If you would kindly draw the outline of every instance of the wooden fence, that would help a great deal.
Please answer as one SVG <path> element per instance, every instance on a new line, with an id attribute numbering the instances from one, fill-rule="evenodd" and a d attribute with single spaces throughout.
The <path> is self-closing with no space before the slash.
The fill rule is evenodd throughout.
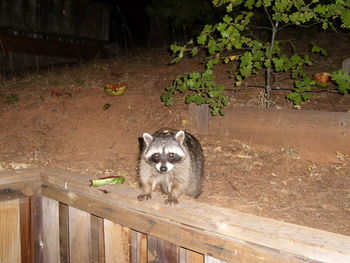
<path id="1" fill-rule="evenodd" d="M 229 209 L 225 209 L 200 203 L 193 200 L 181 199 L 178 205 L 168 206 L 163 203 L 163 198 L 156 194 L 151 200 L 138 202 L 136 196 L 140 193 L 139 189 L 123 185 L 112 185 L 96 188 L 90 186 L 89 177 L 58 169 L 47 168 L 0 172 L 0 262 L 5 263 L 28 262 L 46 262 L 50 263 L 67 262 L 156 262 L 162 263 L 171 262 L 197 263 L 238 262 L 327 262 L 341 263 L 350 262 L 350 237 L 246 214 Z"/>

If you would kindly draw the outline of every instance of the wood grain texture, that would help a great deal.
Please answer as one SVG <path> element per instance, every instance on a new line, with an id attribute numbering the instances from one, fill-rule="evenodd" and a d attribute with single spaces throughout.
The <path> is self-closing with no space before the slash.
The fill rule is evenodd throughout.
<path id="1" fill-rule="evenodd" d="M 178 263 L 179 261 L 180 256 L 179 251 L 180 247 L 169 242 L 156 238 L 152 236 L 148 235 L 148 262 L 151 263 Z"/>
<path id="2" fill-rule="evenodd" d="M 104 218 L 124 226 L 182 247 L 228 262 L 325 262 L 350 263 L 350 237 L 328 232 L 237 212 L 237 211 L 208 205 L 184 199 L 177 206 L 167 206 L 163 204 L 163 200 L 156 192 L 151 200 L 139 202 L 136 197 L 141 190 L 123 185 L 104 186 L 105 193 L 89 186 L 90 182 L 86 176 L 57 169 L 50 169 L 46 168 L 41 171 L 41 193 L 45 196 Z M 40 247 L 36 246 L 41 243 L 40 234 L 40 210 L 33 209 L 33 215 L 37 214 L 35 234 L 35 257 L 40 256 Z M 70 227 L 70 241 L 74 241 L 77 232 L 82 231 L 85 220 L 75 223 L 77 227 Z M 90 242 L 91 236 L 90 226 L 84 230 L 90 234 L 84 234 L 76 240 L 81 248 L 81 242 Z M 26 181 L 32 175 L 28 172 L 23 174 L 22 181 L 18 176 L 13 185 L 20 184 Z M 5 186 L 0 183 L 0 188 L 8 185 L 9 180 L 5 180 Z M 83 249 L 90 251 L 90 245 L 86 245 Z M 70 242 L 71 248 L 78 245 L 72 245 L 75 242 Z M 43 262 L 39 259 L 34 262 Z M 87 256 L 88 261 L 91 256 Z"/>
<path id="3" fill-rule="evenodd" d="M 14 200 L 4 201 L 0 202 L 0 262 L 9 263 L 21 263 L 21 250 L 20 227 L 20 213 L 19 211 L 20 207 L 20 203 L 19 199 L 12 199 Z"/>
<path id="4" fill-rule="evenodd" d="M 104 222 L 103 218 L 95 216 L 96 215 L 91 215 L 91 262 L 94 263 L 104 263 L 105 261 L 105 256 L 104 237 Z"/>
<path id="5" fill-rule="evenodd" d="M 131 254 L 131 245 L 130 241 L 131 233 L 130 229 L 126 227 L 115 223 L 109 220 L 105 219 L 104 222 L 104 226 L 105 248 L 105 263 L 126 263 L 130 262 Z"/>
<path id="6" fill-rule="evenodd" d="M 60 263 L 60 255 L 59 232 L 59 205 L 57 201 L 51 199 L 46 197 L 42 197 L 42 209 L 43 217 L 42 221 L 43 225 L 43 261 L 53 263 Z"/>
<path id="7" fill-rule="evenodd" d="M 42 169 L 38 168 L 32 168 L 28 169 L 16 170 L 1 171 L 0 174 L 0 184 L 1 188 L 0 189 L 6 186 L 7 185 L 25 183 L 23 182 L 28 182 L 35 183 L 40 181 L 40 174 L 42 173 Z"/>
<path id="8" fill-rule="evenodd" d="M 182 200 L 177 206 L 167 206 L 163 204 L 163 199 L 155 193 L 152 199 L 145 202 L 139 202 L 136 197 L 141 190 L 122 185 L 104 186 L 108 194 L 89 186 L 90 182 L 85 176 L 60 170 L 47 170 L 42 175 L 42 193 L 52 198 L 69 204 L 123 225 L 172 243 L 229 262 L 301 262 L 305 260 L 327 262 L 350 262 L 350 237 L 264 218 L 242 213 L 232 210 L 208 205 L 189 200 Z"/>
<path id="9" fill-rule="evenodd" d="M 204 255 L 191 250 L 189 250 L 185 248 L 180 248 L 180 263 L 203 263 L 204 261 Z"/>
<path id="10" fill-rule="evenodd" d="M 208 263 L 228 263 L 220 260 L 207 255 L 205 257 L 205 261 L 203 262 Z"/>
<path id="11" fill-rule="evenodd" d="M 146 263 L 148 262 L 147 255 L 147 235 L 134 230 L 132 230 L 131 237 L 131 263 Z"/>
<path id="12" fill-rule="evenodd" d="M 21 262 L 24 263 L 34 263 L 34 239 L 32 233 L 33 222 L 32 218 L 31 207 L 31 198 L 29 197 L 22 197 L 24 198 L 20 198 L 20 225 L 21 247 Z"/>
<path id="13" fill-rule="evenodd" d="M 69 253 L 69 208 L 66 204 L 60 203 L 59 204 L 59 227 L 60 233 L 59 237 L 60 249 L 60 262 L 63 263 L 68 263 L 70 262 Z"/>
<path id="14" fill-rule="evenodd" d="M 33 195 L 31 198 L 31 209 L 33 225 L 32 232 L 32 236 L 34 240 L 34 262 L 39 263 L 43 262 L 43 224 L 42 203 L 42 196 L 37 195 Z"/>
<path id="15" fill-rule="evenodd" d="M 283 148 L 290 148 L 297 150 L 298 154 L 301 158 L 317 162 L 339 162 L 335 153 L 337 151 L 350 156 L 350 117 L 348 112 L 315 111 L 286 109 L 282 110 L 257 108 L 247 106 L 243 107 L 238 106 L 233 108 L 220 118 L 212 118 L 209 134 L 215 134 L 215 136 L 230 136 L 256 149 L 261 149 L 267 151 L 277 151 Z"/>
<path id="16" fill-rule="evenodd" d="M 73 207 L 69 207 L 69 242 L 70 262 L 90 262 L 91 260 L 91 215 L 88 213 Z"/>

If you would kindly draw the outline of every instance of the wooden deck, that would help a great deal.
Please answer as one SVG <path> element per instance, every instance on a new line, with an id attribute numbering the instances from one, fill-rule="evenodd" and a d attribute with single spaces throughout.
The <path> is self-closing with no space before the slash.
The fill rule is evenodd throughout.
<path id="1" fill-rule="evenodd" d="M 228 209 L 208 205 L 191 200 L 182 199 L 178 205 L 172 206 L 164 205 L 162 196 L 155 194 L 151 200 L 140 202 L 136 198 L 141 190 L 124 185 L 112 185 L 96 188 L 91 186 L 87 176 L 58 169 L 44 168 L 2 172 L 0 176 L 0 262 L 158 262 L 274 262 L 321 262 L 344 263 L 350 262 L 350 237 L 255 216 Z"/>

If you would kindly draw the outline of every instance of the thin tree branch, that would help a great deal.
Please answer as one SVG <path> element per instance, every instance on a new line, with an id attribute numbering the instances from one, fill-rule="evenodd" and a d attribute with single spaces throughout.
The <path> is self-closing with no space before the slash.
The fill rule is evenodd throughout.
<path id="1" fill-rule="evenodd" d="M 274 24 L 269 12 L 268 11 L 265 5 L 264 4 L 264 9 L 268 17 L 272 27 L 272 30 L 274 28 Z"/>

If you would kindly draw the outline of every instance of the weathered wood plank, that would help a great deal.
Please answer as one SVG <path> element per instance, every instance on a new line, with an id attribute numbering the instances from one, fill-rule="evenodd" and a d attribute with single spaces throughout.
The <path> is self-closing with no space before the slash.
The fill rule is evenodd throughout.
<path id="1" fill-rule="evenodd" d="M 43 258 L 44 262 L 60 263 L 60 259 L 59 228 L 59 205 L 57 201 L 51 199 L 46 197 L 42 197 L 42 210 L 43 216 L 42 220 L 43 226 Z"/>
<path id="2" fill-rule="evenodd" d="M 166 241 L 156 238 L 152 236 L 148 235 L 148 262 L 155 263 L 178 263 L 179 261 L 179 246 L 176 245 Z"/>
<path id="3" fill-rule="evenodd" d="M 32 234 L 32 227 L 34 227 L 32 222 L 31 203 L 31 198 L 29 197 L 22 197 L 24 198 L 20 198 L 20 222 L 21 244 L 21 262 L 24 263 L 34 263 L 34 240 Z"/>
<path id="4" fill-rule="evenodd" d="M 91 215 L 88 213 L 73 207 L 69 207 L 69 242 L 70 258 L 70 262 L 90 262 L 91 258 Z"/>
<path id="5" fill-rule="evenodd" d="M 5 188 L 0 190 L 0 201 L 4 201 L 14 199 L 18 199 L 25 196 L 22 191 L 21 191 L 17 189 L 9 188 Z"/>
<path id="6" fill-rule="evenodd" d="M 42 171 L 42 169 L 36 168 L 29 168 L 31 169 L 13 170 L 1 171 L 0 174 L 0 186 L 2 187 L 7 185 L 12 184 L 27 182 L 39 182 L 40 180 L 40 175 Z"/>
<path id="7" fill-rule="evenodd" d="M 190 105 L 189 103 L 189 113 L 191 121 L 192 122 L 193 122 L 198 131 L 202 133 L 207 133 L 209 128 L 209 108 L 208 104 L 196 105 L 195 103 L 191 103 Z"/>
<path id="8" fill-rule="evenodd" d="M 334 153 L 337 151 L 350 156 L 350 117 L 348 112 L 315 111 L 286 109 L 282 110 L 257 108 L 253 107 L 242 107 L 238 106 L 232 108 L 226 112 L 225 116 L 218 118 L 213 118 L 209 133 L 218 136 L 231 136 L 255 149 L 262 149 L 266 151 L 275 151 L 288 148 L 297 149 L 298 155 L 305 159 L 311 160 L 317 162 L 340 162 Z M 328 142 L 326 144 L 319 142 Z"/>
<path id="9" fill-rule="evenodd" d="M 3 171 L 0 172 L 0 201 L 14 199 L 31 196 L 35 194 L 39 194 L 41 189 L 40 180 L 40 176 L 41 170 L 36 168 L 34 169 L 15 170 Z"/>
<path id="10" fill-rule="evenodd" d="M 203 263 L 204 261 L 204 255 L 191 250 L 186 249 L 184 248 L 180 248 L 180 263 Z"/>
<path id="11" fill-rule="evenodd" d="M 146 263 L 148 262 L 147 253 L 147 235 L 134 230 L 132 230 L 131 237 L 131 263 Z"/>
<path id="12" fill-rule="evenodd" d="M 268 219 L 242 213 L 233 210 L 216 207 L 184 199 L 177 206 L 167 206 L 163 204 L 163 200 L 156 194 L 146 202 L 139 202 L 136 197 L 141 191 L 124 185 L 105 186 L 106 193 L 89 186 L 88 177 L 63 171 L 51 169 L 42 174 L 42 191 L 44 195 L 82 209 L 144 233 L 152 235 L 161 239 L 228 262 L 301 262 L 305 260 L 327 262 L 350 262 L 350 237 Z"/>
<path id="13" fill-rule="evenodd" d="M 20 206 L 20 202 L 19 199 L 12 199 L 14 200 L 4 201 L 0 202 L 0 262 L 21 263 L 21 250 L 20 227 L 20 214 L 19 210 Z"/>
<path id="14" fill-rule="evenodd" d="M 35 195 L 31 197 L 31 209 L 33 226 L 32 229 L 32 236 L 34 240 L 34 262 L 43 262 L 43 224 L 42 203 L 42 197 L 37 195 Z"/>
<path id="15" fill-rule="evenodd" d="M 95 216 L 96 215 L 91 215 L 91 262 L 94 263 L 104 263 L 105 261 L 105 256 L 104 237 L 104 225 L 103 218 Z"/>
<path id="16" fill-rule="evenodd" d="M 59 227 L 60 233 L 59 237 L 60 251 L 60 262 L 63 263 L 68 263 L 70 262 L 69 253 L 69 210 L 67 205 L 62 203 L 59 203 Z"/>
<path id="17" fill-rule="evenodd" d="M 122 226 L 111 221 L 104 218 L 104 226 L 105 248 L 105 263 L 125 263 L 130 262 L 131 253 L 130 252 L 130 246 L 131 246 L 130 242 L 131 232 L 129 228 Z"/>
<path id="18" fill-rule="evenodd" d="M 205 263 L 227 263 L 225 262 L 220 260 L 207 255 L 205 257 Z"/>

